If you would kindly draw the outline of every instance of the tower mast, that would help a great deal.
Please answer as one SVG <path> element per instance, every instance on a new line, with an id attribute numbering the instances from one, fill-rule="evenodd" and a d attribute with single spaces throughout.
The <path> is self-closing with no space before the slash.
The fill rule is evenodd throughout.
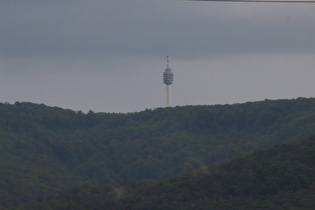
<path id="1" fill-rule="evenodd" d="M 169 64 L 169 56 L 167 56 L 167 66 L 163 74 L 163 81 L 166 86 L 166 103 L 167 107 L 171 107 L 171 86 L 169 86 L 173 83 L 174 79 L 174 76 L 172 72 L 172 69 L 170 69 Z"/>

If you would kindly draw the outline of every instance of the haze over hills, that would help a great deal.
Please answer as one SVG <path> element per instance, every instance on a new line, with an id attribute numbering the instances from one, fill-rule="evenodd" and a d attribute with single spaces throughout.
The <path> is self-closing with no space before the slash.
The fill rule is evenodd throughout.
<path id="1" fill-rule="evenodd" d="M 134 113 L 121 114 L 109 113 L 95 113 L 91 111 L 86 114 L 81 112 L 43 105 L 30 103 L 0 104 L 0 202 L 0 206 L 13 206 L 27 201 L 37 196 L 41 196 L 70 188 L 74 186 L 106 184 L 119 180 L 143 181 L 148 180 L 159 180 L 168 178 L 207 167 L 220 162 L 243 156 L 255 150 L 305 138 L 314 133 L 315 123 L 315 99 L 298 98 L 293 100 L 269 100 L 241 104 L 206 106 L 189 106 L 169 108 L 161 108 Z"/>

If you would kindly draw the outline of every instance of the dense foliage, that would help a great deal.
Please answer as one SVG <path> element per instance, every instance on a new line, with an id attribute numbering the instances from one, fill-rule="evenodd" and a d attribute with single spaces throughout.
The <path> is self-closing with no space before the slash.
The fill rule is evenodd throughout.
<path id="1" fill-rule="evenodd" d="M 161 108 L 134 113 L 119 114 L 109 113 L 96 113 L 92 111 L 85 113 L 37 104 L 30 103 L 0 104 L 0 206 L 11 206 L 31 199 L 35 196 L 39 196 L 76 186 L 81 186 L 85 184 L 102 184 L 120 180 L 154 180 L 167 178 L 209 166 L 216 163 L 245 155 L 256 149 L 266 148 L 294 140 L 304 138 L 314 133 L 315 125 L 315 99 L 300 98 L 293 100 L 270 100 L 242 104 L 205 106 L 191 106 L 168 108 Z"/>
<path id="2" fill-rule="evenodd" d="M 135 209 L 139 210 L 156 209 L 213 209 L 217 210 L 234 209 L 243 210 L 254 209 L 305 209 L 314 209 L 315 203 L 315 136 L 306 141 L 302 141 L 279 146 L 263 151 L 258 151 L 245 158 L 238 158 L 228 163 L 217 165 L 201 171 L 160 182 L 151 184 L 147 183 L 140 185 L 126 182 L 114 185 L 108 185 L 96 187 L 72 188 L 72 189 L 56 195 L 38 199 L 20 208 L 24 210 L 33 209 L 49 209 L 53 210 L 68 209 Z"/>

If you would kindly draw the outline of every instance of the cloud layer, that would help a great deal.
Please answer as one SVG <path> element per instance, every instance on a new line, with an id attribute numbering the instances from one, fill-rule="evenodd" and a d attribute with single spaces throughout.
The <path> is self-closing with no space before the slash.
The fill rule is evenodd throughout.
<path id="1" fill-rule="evenodd" d="M 165 55 L 171 55 L 171 64 L 175 73 L 174 98 L 175 105 L 198 104 L 229 103 L 268 98 L 279 98 L 305 96 L 311 96 L 310 90 L 315 87 L 308 84 L 310 76 L 314 76 L 309 70 L 315 65 L 311 58 L 315 52 L 314 33 L 315 5 L 293 4 L 202 2 L 163 0 L 137 0 L 133 1 L 117 0 L 71 0 L 35 1 L 3 0 L 0 5 L 0 67 L 2 95 L 1 101 L 31 101 L 70 108 L 87 110 L 124 112 L 164 106 L 164 88 L 161 81 L 161 75 L 165 67 Z M 304 76 L 299 77 L 299 72 L 304 72 Z"/>

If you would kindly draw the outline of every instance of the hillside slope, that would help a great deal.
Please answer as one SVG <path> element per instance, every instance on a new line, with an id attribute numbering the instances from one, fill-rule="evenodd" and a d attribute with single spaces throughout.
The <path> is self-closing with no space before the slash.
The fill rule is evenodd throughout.
<path id="1" fill-rule="evenodd" d="M 304 138 L 312 134 L 315 129 L 315 99 L 300 98 L 293 100 L 284 100 L 266 101 L 229 105 L 201 106 L 191 106 L 168 108 L 161 108 L 135 113 L 119 114 L 90 112 L 86 114 L 70 110 L 30 103 L 0 104 L 0 206 L 11 206 L 28 200 L 34 197 L 85 184 L 100 184 L 112 182 L 118 180 L 153 180 L 169 178 L 184 173 L 206 167 L 219 162 L 242 156 L 256 149 L 265 148 L 291 141 Z"/>
<path id="2" fill-rule="evenodd" d="M 274 147 L 265 151 L 258 151 L 245 158 L 238 158 L 228 163 L 222 164 L 194 173 L 181 176 L 157 183 L 153 184 L 144 183 L 139 186 L 131 183 L 123 185 L 110 185 L 95 187 L 74 188 L 54 196 L 38 199 L 18 209 L 28 210 L 29 209 L 49 209 L 53 210 L 62 209 L 133 209 L 141 210 L 152 209 L 206 209 L 223 210 L 236 209 L 240 210 L 255 209 L 273 209 L 277 210 L 282 209 L 314 209 L 315 203 L 315 136 L 306 141 L 302 141 Z"/>

